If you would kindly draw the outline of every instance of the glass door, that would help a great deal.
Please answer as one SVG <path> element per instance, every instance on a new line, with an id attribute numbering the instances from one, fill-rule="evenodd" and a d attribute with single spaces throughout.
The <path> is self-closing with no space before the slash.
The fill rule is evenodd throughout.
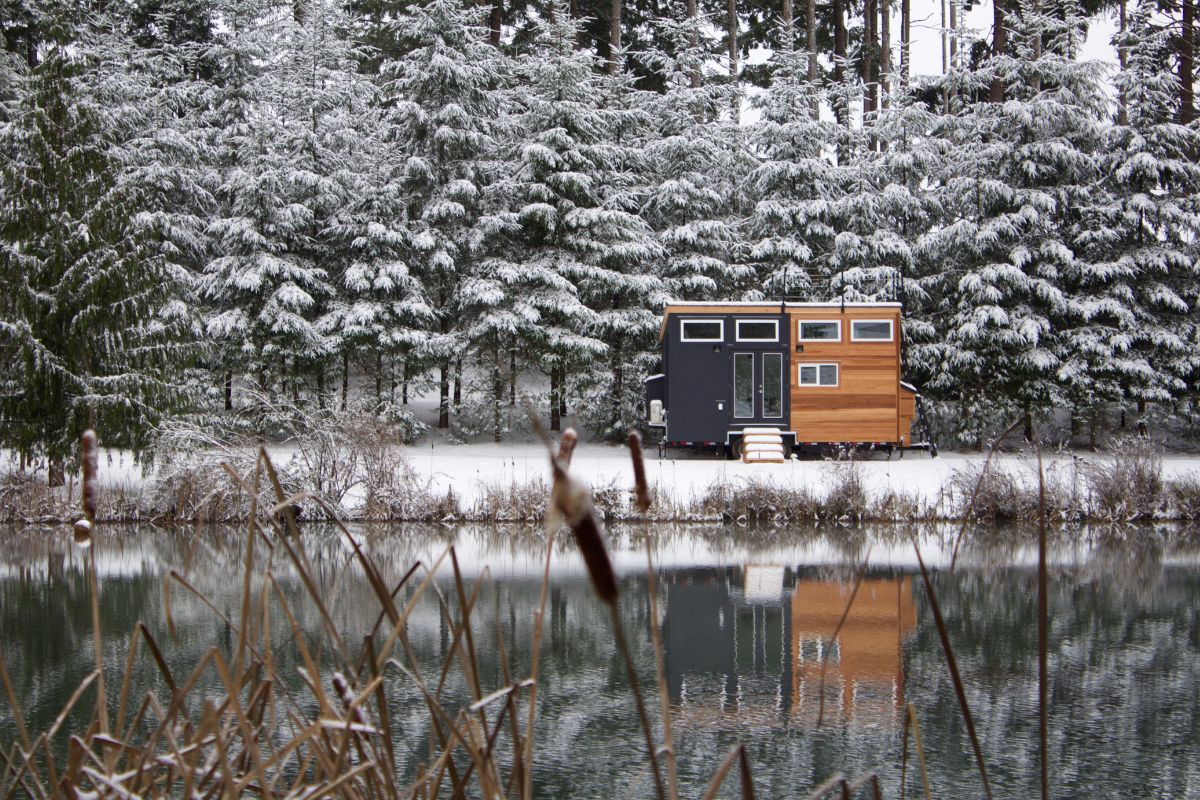
<path id="1" fill-rule="evenodd" d="M 784 378 L 784 354 L 777 352 L 742 352 L 733 354 L 733 418 L 742 421 L 781 421 L 783 417 L 784 401 L 783 393 L 786 382 Z"/>

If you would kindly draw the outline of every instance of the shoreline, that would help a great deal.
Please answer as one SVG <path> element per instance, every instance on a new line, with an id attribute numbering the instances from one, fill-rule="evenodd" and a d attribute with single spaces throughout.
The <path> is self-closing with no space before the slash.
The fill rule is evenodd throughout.
<path id="1" fill-rule="evenodd" d="M 632 466 L 626 447 L 581 442 L 571 465 L 571 473 L 590 486 L 597 511 L 606 523 L 692 524 L 897 523 L 996 523 L 1036 519 L 1038 503 L 1038 460 L 1032 451 L 996 453 L 984 474 L 985 454 L 952 452 L 935 459 L 914 452 L 904 458 L 847 460 L 793 460 L 780 464 L 754 464 L 698 457 L 647 458 L 646 471 L 654 501 L 647 515 L 632 507 Z M 280 476 L 279 494 L 263 480 L 260 486 L 260 509 L 291 498 L 305 521 L 335 518 L 350 523 L 541 524 L 550 494 L 545 447 L 537 443 L 471 444 L 429 444 L 374 451 L 371 459 L 352 452 L 321 461 L 286 445 L 267 448 Z M 1058 525 L 1145 522 L 1183 522 L 1200 519 L 1200 457 L 1158 453 L 1148 446 L 1101 454 L 1058 452 L 1043 457 L 1048 521 Z M 228 476 L 225 463 L 242 476 L 254 475 L 254 452 L 232 449 L 163 460 L 146 472 L 127 453 L 111 452 L 102 461 L 102 492 L 96 521 L 108 524 L 143 523 L 161 525 L 246 522 L 250 515 L 249 495 Z M 78 481 L 51 491 L 39 475 L 10 468 L 0 471 L 0 523 L 8 525 L 66 525 L 78 518 Z"/>

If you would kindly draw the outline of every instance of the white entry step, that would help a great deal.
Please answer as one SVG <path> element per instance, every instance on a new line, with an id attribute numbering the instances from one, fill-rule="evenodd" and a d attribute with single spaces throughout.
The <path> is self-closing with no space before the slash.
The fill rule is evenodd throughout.
<path id="1" fill-rule="evenodd" d="M 779 428 L 759 427 L 750 427 L 743 430 L 741 449 L 743 463 L 785 463 L 785 450 L 781 432 Z"/>

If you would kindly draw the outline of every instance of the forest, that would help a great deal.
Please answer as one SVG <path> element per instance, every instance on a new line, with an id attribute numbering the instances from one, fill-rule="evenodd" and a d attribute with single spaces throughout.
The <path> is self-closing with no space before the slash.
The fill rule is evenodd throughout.
<path id="1" fill-rule="evenodd" d="M 941 0 L 941 74 L 911 75 L 911 0 L 570 0 L 4 0 L 0 5 L 0 359 L 0 446 L 60 473 L 84 427 L 97 427 L 108 445 L 142 450 L 170 419 L 273 436 L 313 414 L 356 410 L 412 428 L 411 399 L 436 396 L 439 426 L 504 439 L 531 401 L 554 431 L 568 409 L 597 437 L 619 437 L 642 420 L 642 378 L 656 371 L 659 312 L 668 301 L 709 299 L 896 300 L 905 304 L 904 367 L 961 443 L 980 443 L 1018 415 L 1066 410 L 1080 430 L 1149 411 L 1190 431 L 1200 376 L 1199 141 L 1194 100 L 1194 7 L 1189 0 L 996 0 L 990 32 L 966 30 L 960 0 Z M 1104 14 L 1119 20 L 1111 65 L 1078 57 L 1088 26 Z"/>

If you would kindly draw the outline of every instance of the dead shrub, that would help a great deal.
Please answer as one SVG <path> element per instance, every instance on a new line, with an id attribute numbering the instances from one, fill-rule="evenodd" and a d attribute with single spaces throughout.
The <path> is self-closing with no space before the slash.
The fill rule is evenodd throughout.
<path id="1" fill-rule="evenodd" d="M 1088 488 L 1087 514 L 1094 519 L 1110 521 L 1130 521 L 1154 517 L 1161 509 L 1164 491 L 1161 448 L 1147 437 L 1128 437 L 1116 440 L 1100 455 L 1083 468 Z"/>
<path id="2" fill-rule="evenodd" d="M 1200 472 L 1192 471 L 1169 480 L 1166 485 L 1166 502 L 1170 515 L 1178 519 L 1195 520 L 1200 518 Z"/>
<path id="3" fill-rule="evenodd" d="M 833 462 L 827 480 L 827 489 L 823 501 L 820 516 L 826 519 L 840 521 L 859 521 L 871 516 L 869 507 L 870 499 L 859 464 L 850 459 Z"/>

